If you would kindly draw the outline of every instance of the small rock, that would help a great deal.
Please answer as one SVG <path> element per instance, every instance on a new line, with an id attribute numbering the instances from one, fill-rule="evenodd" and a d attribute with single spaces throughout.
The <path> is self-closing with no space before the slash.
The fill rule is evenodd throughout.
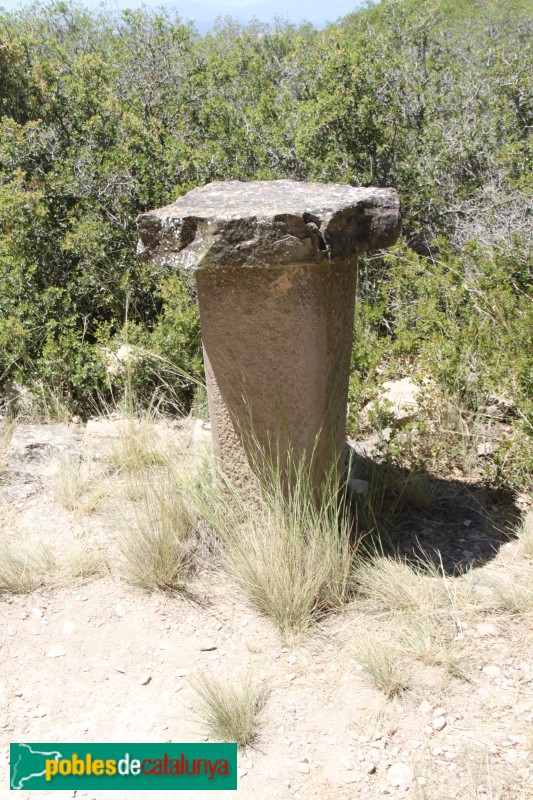
<path id="1" fill-rule="evenodd" d="M 361 479 L 356 478 L 352 478 L 347 481 L 348 488 L 353 494 L 358 495 L 366 493 L 368 491 L 370 484 L 368 481 Z"/>
<path id="2" fill-rule="evenodd" d="M 501 671 L 499 667 L 495 665 L 490 665 L 483 668 L 482 672 L 486 675 L 491 678 L 496 678 L 501 675 Z"/>
<path id="3" fill-rule="evenodd" d="M 308 763 L 307 762 L 303 762 L 299 764 L 298 768 L 298 772 L 302 774 L 309 774 L 310 772 L 310 767 Z"/>
<path id="4" fill-rule="evenodd" d="M 7 630 L 7 634 L 12 637 L 13 637 L 17 634 L 17 630 L 13 627 L 12 626 L 8 626 Z"/>
<path id="5" fill-rule="evenodd" d="M 289 655 L 286 660 L 288 664 L 293 665 L 295 664 L 297 660 L 295 656 L 293 655 Z"/>
<path id="6" fill-rule="evenodd" d="M 33 607 L 31 611 L 31 615 L 36 618 L 42 618 L 43 616 L 43 612 L 41 608 L 37 607 Z"/>
<path id="7" fill-rule="evenodd" d="M 142 676 L 140 680 L 139 679 L 139 684 L 145 686 L 143 685 L 148 685 L 151 681 L 152 680 L 151 675 L 147 674 L 143 676 Z"/>
<path id="8" fill-rule="evenodd" d="M 487 457 L 491 456 L 494 452 L 494 447 L 493 443 L 489 442 L 484 442 L 477 446 L 477 455 L 480 457 Z"/>
<path id="9" fill-rule="evenodd" d="M 8 463 L 17 468 L 22 463 L 30 472 L 37 462 L 43 462 L 56 455 L 63 455 L 71 457 L 79 457 L 79 452 L 77 438 L 73 431 L 63 424 L 19 424 L 16 428 L 10 441 L 7 455 Z"/>
<path id="10" fill-rule="evenodd" d="M 203 652 L 207 652 L 216 650 L 217 646 L 214 642 L 206 640 L 199 646 L 199 650 Z"/>
<path id="11" fill-rule="evenodd" d="M 421 389 L 408 377 L 400 380 L 383 382 L 382 391 L 382 399 L 390 405 L 395 427 L 401 427 L 417 417 L 418 411 L 418 395 Z"/>
<path id="12" fill-rule="evenodd" d="M 41 718 L 47 715 L 48 711 L 45 707 L 41 706 L 30 712 L 30 717 L 37 718 Z"/>
<path id="13" fill-rule="evenodd" d="M 248 773 L 247 769 L 241 768 L 242 769 L 238 769 L 238 778 L 242 778 L 248 774 Z"/>
<path id="14" fill-rule="evenodd" d="M 115 612 L 116 616 L 120 618 L 124 617 L 126 613 L 126 609 L 125 608 L 122 604 L 118 603 L 115 607 Z"/>
<path id="15" fill-rule="evenodd" d="M 39 486 L 34 483 L 25 483 L 23 484 L 16 484 L 6 487 L 3 494 L 8 496 L 12 500 L 20 502 L 27 499 L 39 491 Z"/>
<path id="16" fill-rule="evenodd" d="M 54 658 L 61 657 L 66 655 L 66 650 L 63 645 L 57 644 L 52 646 L 47 650 L 46 656 L 50 658 Z"/>
<path id="17" fill-rule="evenodd" d="M 410 788 L 414 779 L 414 772 L 408 765 L 402 762 L 396 762 L 389 767 L 387 771 L 387 781 L 391 786 L 406 790 Z"/>
<path id="18" fill-rule="evenodd" d="M 498 631 L 497 627 L 491 623 L 484 622 L 486 623 L 478 623 L 476 626 L 476 632 L 479 637 L 486 636 L 497 635 Z"/>
<path id="19" fill-rule="evenodd" d="M 439 731 L 443 730 L 446 725 L 446 719 L 443 717 L 437 717 L 433 719 L 432 726 L 434 730 Z"/>
<path id="20" fill-rule="evenodd" d="M 366 765 L 366 771 L 368 774 L 372 774 L 376 772 L 377 767 L 376 764 L 371 762 Z"/>
<path id="21" fill-rule="evenodd" d="M 190 671 L 182 668 L 183 669 L 177 669 L 175 673 L 176 677 L 187 677 L 190 673 Z"/>
<path id="22" fill-rule="evenodd" d="M 419 706 L 419 710 L 421 713 L 428 714 L 432 711 L 432 706 L 428 701 L 424 700 Z"/>

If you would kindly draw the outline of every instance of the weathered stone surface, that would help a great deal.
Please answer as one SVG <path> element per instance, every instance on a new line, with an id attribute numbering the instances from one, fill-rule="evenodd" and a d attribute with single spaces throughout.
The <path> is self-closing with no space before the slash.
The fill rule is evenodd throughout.
<path id="1" fill-rule="evenodd" d="M 139 255 L 146 260 L 195 272 L 197 285 L 214 453 L 220 465 L 237 485 L 245 485 L 265 454 L 278 461 L 280 466 L 303 459 L 312 463 L 317 483 L 333 464 L 342 464 L 356 280 L 357 254 L 363 251 L 391 245 L 400 232 L 399 200 L 394 189 L 356 188 L 341 185 L 287 181 L 249 182 L 228 181 L 197 188 L 169 206 L 138 216 Z"/>
<path id="2" fill-rule="evenodd" d="M 257 456 L 257 448 L 275 458 L 290 448 L 295 459 L 313 457 L 318 474 L 343 452 L 356 275 L 355 263 L 331 264 L 329 269 L 304 265 L 279 270 L 249 269 L 200 270 L 197 279 L 209 405 L 215 455 L 229 476 L 238 484 L 246 482 L 247 464 Z"/>
<path id="3" fill-rule="evenodd" d="M 74 430 L 63 424 L 21 424 L 16 427 L 10 442 L 7 454 L 7 462 L 12 469 L 23 466 L 26 471 L 30 471 L 33 463 L 63 456 L 80 457 L 80 436 Z"/>
<path id="4" fill-rule="evenodd" d="M 360 252 L 389 246 L 397 240 L 401 226 L 398 195 L 394 189 L 356 188 L 344 185 L 279 180 L 242 182 L 238 181 L 215 182 L 193 190 L 169 206 L 142 214 L 137 219 L 139 236 L 138 255 L 145 260 L 189 270 L 228 267 L 266 267 L 303 264 L 323 265 L 352 258 Z"/>

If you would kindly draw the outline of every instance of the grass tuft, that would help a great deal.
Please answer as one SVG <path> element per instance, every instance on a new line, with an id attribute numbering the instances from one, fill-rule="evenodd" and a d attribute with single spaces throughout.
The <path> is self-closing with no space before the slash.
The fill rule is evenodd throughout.
<path id="1" fill-rule="evenodd" d="M 4 533 L 0 533 L 0 592 L 15 594 L 29 593 L 44 584 L 46 580 L 56 568 L 56 562 L 49 548 L 41 541 L 28 538 L 14 543 Z"/>
<path id="2" fill-rule="evenodd" d="M 355 659 L 363 668 L 366 674 L 373 684 L 379 689 L 390 699 L 405 691 L 409 686 L 409 678 L 399 659 L 398 651 L 366 631 L 359 631 L 353 645 Z"/>
<path id="3" fill-rule="evenodd" d="M 302 463 L 290 468 L 295 479 L 288 487 L 282 472 L 270 466 L 264 469 L 256 492 L 249 486 L 246 495 L 221 472 L 201 475 L 195 490 L 195 499 L 198 510 L 222 541 L 228 569 L 259 611 L 273 620 L 284 637 L 293 637 L 309 629 L 317 618 L 331 610 L 340 608 L 351 595 L 351 572 L 355 549 L 350 540 L 350 522 L 343 508 L 336 478 L 333 474 L 318 498 L 307 466 Z"/>
<path id="4" fill-rule="evenodd" d="M 7 453 L 9 448 L 9 444 L 14 430 L 15 424 L 12 418 L 0 419 L 0 473 L 3 472 L 7 464 Z"/>
<path id="5" fill-rule="evenodd" d="M 195 711 L 195 717 L 207 730 L 213 738 L 224 741 L 234 742 L 243 747 L 254 743 L 258 736 L 260 716 L 265 700 L 264 695 L 255 688 L 249 676 L 240 684 L 223 681 L 207 674 L 197 676 L 191 683 L 198 699 L 198 706 Z"/>
<path id="6" fill-rule="evenodd" d="M 470 656 L 464 645 L 455 639 L 453 630 L 449 630 L 444 620 L 439 615 L 429 616 L 412 615 L 409 621 L 404 627 L 402 635 L 403 642 L 408 652 L 426 665 L 442 667 L 449 675 L 456 677 L 463 677 L 470 660 Z"/>
<path id="7" fill-rule="evenodd" d="M 195 524 L 186 504 L 175 470 L 168 468 L 159 468 L 140 475 L 129 475 L 127 495 L 137 499 L 124 508 L 117 536 L 117 542 L 121 558 L 120 570 L 125 580 L 148 591 L 183 591 L 187 583 L 189 570 L 188 545 Z"/>
<path id="8" fill-rule="evenodd" d="M 79 458 L 67 457 L 57 459 L 54 480 L 54 492 L 55 498 L 65 509 L 78 513 L 92 513 L 96 508 L 102 493 L 100 487 L 96 486 L 88 471 L 84 470 L 84 466 Z"/>
<path id="9" fill-rule="evenodd" d="M 168 463 L 170 455 L 168 447 L 150 419 L 140 419 L 132 417 L 126 419 L 121 427 L 119 436 L 113 444 L 110 455 L 110 460 L 113 467 L 121 472 L 137 472 L 154 467 L 163 466 Z"/>
<path id="10" fill-rule="evenodd" d="M 527 584 L 524 578 L 518 579 L 520 580 L 507 578 L 495 579 L 490 582 L 490 587 L 494 592 L 496 596 L 496 601 L 499 606 L 511 614 L 517 616 L 525 616 L 533 613 L 533 583 L 530 575 Z"/>
<path id="11" fill-rule="evenodd" d="M 376 556 L 369 559 L 363 559 L 355 566 L 354 577 L 359 590 L 366 598 L 370 604 L 389 611 L 409 611 L 430 610 L 443 604 L 446 599 L 446 593 L 437 569 L 428 566 L 428 572 L 417 569 L 398 559 Z"/>
<path id="12" fill-rule="evenodd" d="M 75 578 L 81 581 L 85 581 L 102 573 L 106 567 L 106 563 L 102 553 L 97 550 L 95 546 L 90 544 L 86 540 L 82 539 L 74 544 L 67 556 L 67 568 L 70 575 Z"/>

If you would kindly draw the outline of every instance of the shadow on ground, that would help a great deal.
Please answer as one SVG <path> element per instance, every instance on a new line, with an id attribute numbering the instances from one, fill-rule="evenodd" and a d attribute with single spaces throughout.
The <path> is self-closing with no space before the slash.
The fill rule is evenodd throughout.
<path id="1" fill-rule="evenodd" d="M 363 533 L 372 546 L 385 554 L 397 556 L 418 565 L 431 561 L 442 568 L 447 575 L 457 575 L 473 567 L 479 567 L 494 559 L 503 544 L 516 536 L 515 531 L 522 515 L 510 494 L 495 490 L 484 484 L 442 478 L 426 473 L 414 473 L 391 464 L 380 463 L 349 448 L 351 458 L 352 504 L 358 536 Z"/>

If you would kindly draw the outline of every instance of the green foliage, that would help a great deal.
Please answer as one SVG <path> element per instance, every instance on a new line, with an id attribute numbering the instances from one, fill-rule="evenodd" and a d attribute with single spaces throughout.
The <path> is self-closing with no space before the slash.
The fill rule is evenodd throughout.
<path id="1" fill-rule="evenodd" d="M 518 399 L 524 415 L 532 412 L 533 389 L 531 355 L 533 344 L 533 305 L 531 301 L 533 278 L 528 269 L 528 254 L 523 242 L 515 241 L 504 252 L 474 243 L 458 254 L 443 241 L 431 257 L 417 255 L 403 242 L 371 264 L 366 264 L 360 295 L 354 352 L 354 366 L 360 371 L 366 372 L 379 361 L 394 361 L 406 364 L 415 362 L 442 384 L 462 398 L 467 406 L 478 407 L 480 397 L 505 386 Z M 374 336 L 373 354 L 369 356 L 356 335 L 365 339 Z"/>
<path id="2" fill-rule="evenodd" d="M 45 384 L 73 409 L 85 412 L 99 399 L 119 399 L 129 385 L 143 404 L 156 392 L 171 391 L 174 404 L 187 409 L 202 373 L 199 324 L 192 284 L 143 264 L 135 257 L 135 218 L 140 211 L 166 204 L 195 186 L 212 180 L 289 178 L 397 187 L 402 201 L 405 237 L 395 251 L 362 264 L 352 365 L 351 419 L 375 390 L 377 369 L 392 376 L 406 369 L 428 372 L 469 406 L 488 393 L 505 387 L 528 422 L 531 411 L 531 271 L 526 239 L 530 229 L 532 91 L 527 1 L 384 0 L 320 30 L 283 23 L 240 25 L 227 19 L 202 38 L 179 18 L 160 11 L 91 12 L 74 3 L 50 2 L 0 16 L 0 380 Z M 144 351 L 127 370 L 108 371 L 109 353 L 126 342 Z"/>

